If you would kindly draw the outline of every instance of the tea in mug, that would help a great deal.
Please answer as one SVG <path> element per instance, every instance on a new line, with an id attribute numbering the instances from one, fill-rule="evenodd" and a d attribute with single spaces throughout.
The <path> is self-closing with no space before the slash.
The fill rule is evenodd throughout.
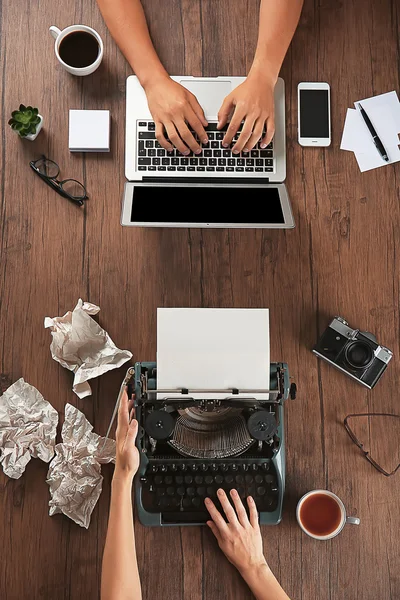
<path id="1" fill-rule="evenodd" d="M 342 520 L 342 513 L 341 508 L 335 499 L 331 495 L 320 493 L 315 493 L 307 497 L 303 502 L 300 508 L 299 518 L 304 528 L 312 535 L 321 537 L 330 535 L 339 528 Z"/>

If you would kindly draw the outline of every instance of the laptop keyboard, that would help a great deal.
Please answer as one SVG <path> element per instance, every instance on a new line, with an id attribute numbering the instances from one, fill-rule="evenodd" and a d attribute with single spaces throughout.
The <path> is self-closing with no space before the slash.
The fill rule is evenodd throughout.
<path id="1" fill-rule="evenodd" d="M 155 135 L 155 123 L 151 121 L 138 121 L 138 137 L 137 170 L 151 172 L 158 171 L 178 172 L 237 173 L 248 174 L 274 173 L 274 154 L 273 141 L 263 150 L 258 145 L 248 153 L 243 152 L 236 154 L 232 154 L 232 148 L 240 134 L 240 128 L 235 136 L 230 148 L 225 148 L 221 145 L 226 131 L 217 131 L 217 123 L 209 123 L 205 129 L 209 139 L 208 144 L 200 144 L 202 150 L 201 154 L 196 155 L 192 152 L 185 156 L 176 149 L 168 153 L 158 142 Z M 192 132 L 194 137 L 198 139 L 197 133 Z"/>

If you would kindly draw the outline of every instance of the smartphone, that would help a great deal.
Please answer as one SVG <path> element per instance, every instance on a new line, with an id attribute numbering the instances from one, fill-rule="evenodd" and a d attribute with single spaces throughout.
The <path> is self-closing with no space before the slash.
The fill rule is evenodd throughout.
<path id="1" fill-rule="evenodd" d="M 331 144 L 330 92 L 330 87 L 328 83 L 320 82 L 302 82 L 298 84 L 298 140 L 300 145 L 305 146 L 315 146 L 326 147 Z"/>

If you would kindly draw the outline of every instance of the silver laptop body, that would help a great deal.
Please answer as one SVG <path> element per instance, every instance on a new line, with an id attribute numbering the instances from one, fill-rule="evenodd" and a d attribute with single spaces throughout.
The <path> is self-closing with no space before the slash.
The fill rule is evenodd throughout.
<path id="1" fill-rule="evenodd" d="M 125 175 L 128 181 L 124 189 L 121 224 L 129 226 L 174 227 L 191 227 L 292 228 L 294 224 L 290 203 L 284 182 L 286 174 L 284 82 L 280 77 L 275 87 L 275 136 L 266 150 L 257 146 L 247 154 L 232 155 L 230 148 L 226 149 L 222 147 L 223 132 L 216 131 L 217 115 L 224 99 L 235 87 L 243 82 L 245 78 L 233 77 L 201 78 L 178 76 L 172 78 L 194 93 L 203 109 L 209 124 L 207 131 L 209 143 L 202 147 L 202 154 L 185 157 L 175 149 L 172 153 L 167 153 L 159 144 L 155 137 L 155 128 L 144 91 L 135 75 L 127 78 Z M 152 208 L 146 211 L 146 204 Z"/>

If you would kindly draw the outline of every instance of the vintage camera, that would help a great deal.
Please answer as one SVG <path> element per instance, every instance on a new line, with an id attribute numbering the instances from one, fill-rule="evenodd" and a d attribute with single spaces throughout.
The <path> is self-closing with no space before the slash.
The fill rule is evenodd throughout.
<path id="1" fill-rule="evenodd" d="M 336 316 L 331 322 L 314 347 L 313 352 L 319 357 L 325 360 L 371 390 L 374 387 L 385 370 L 393 355 L 392 351 L 378 344 L 374 335 L 369 332 L 362 332 L 357 329 L 352 329 L 343 318 Z"/>

